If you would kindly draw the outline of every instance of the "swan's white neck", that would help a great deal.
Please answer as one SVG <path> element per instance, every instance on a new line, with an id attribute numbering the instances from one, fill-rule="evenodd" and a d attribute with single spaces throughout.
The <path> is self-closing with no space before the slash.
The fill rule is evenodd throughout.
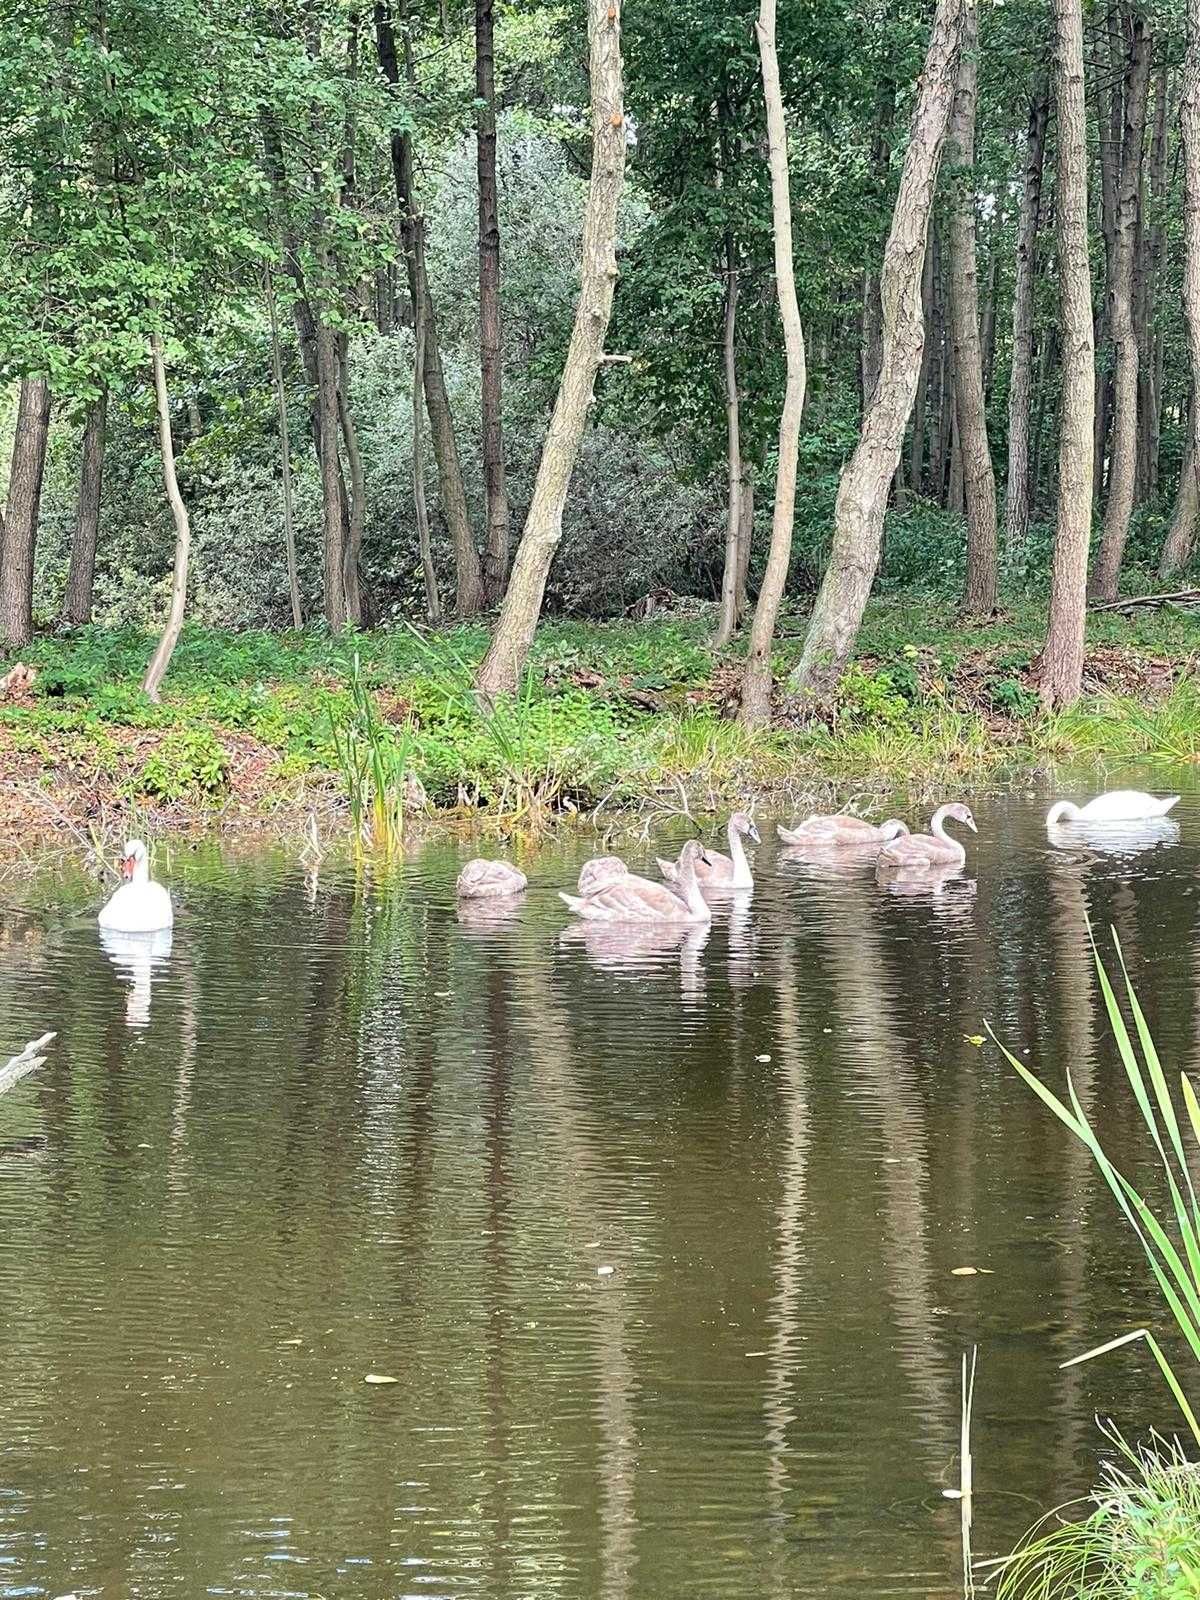
<path id="1" fill-rule="evenodd" d="M 1052 806 L 1046 818 L 1047 825 L 1052 826 L 1060 821 L 1074 819 L 1080 817 L 1080 809 L 1076 804 L 1066 801 L 1059 801 Z"/>
<path id="2" fill-rule="evenodd" d="M 680 870 L 678 886 L 682 889 L 685 903 L 690 911 L 699 918 L 710 920 L 711 910 L 700 889 L 695 870 L 694 863 L 689 857 Z"/>
<path id="3" fill-rule="evenodd" d="M 128 882 L 134 886 L 143 886 L 149 883 L 150 879 L 149 862 L 148 858 L 144 857 L 134 861 L 133 870 Z"/>
<path id="4" fill-rule="evenodd" d="M 729 846 L 729 853 L 733 864 L 732 887 L 738 888 L 751 887 L 753 883 L 752 875 L 740 832 L 736 829 L 731 821 L 726 829 Z"/>

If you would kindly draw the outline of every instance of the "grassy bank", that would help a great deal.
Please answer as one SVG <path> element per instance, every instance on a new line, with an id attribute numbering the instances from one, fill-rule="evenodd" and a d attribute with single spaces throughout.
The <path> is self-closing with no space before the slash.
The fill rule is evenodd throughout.
<path id="1" fill-rule="evenodd" d="M 115 824 L 134 811 L 160 826 L 318 807 L 347 811 L 347 747 L 370 748 L 415 808 L 528 820 L 685 794 L 696 808 L 783 786 L 813 791 L 832 780 L 863 786 L 915 782 L 942 786 L 1033 763 L 1084 756 L 1194 758 L 1200 751 L 1200 694 L 1190 657 L 1200 644 L 1200 621 L 1180 613 L 1092 619 L 1086 701 L 1068 714 L 1046 717 L 1038 709 L 1029 669 L 1038 644 L 1041 608 L 1022 605 L 986 626 L 961 627 L 943 603 L 874 605 L 836 706 L 824 718 L 805 721 L 782 696 L 773 728 L 751 735 L 736 723 L 739 649 L 718 657 L 707 650 L 708 617 L 609 624 L 547 623 L 539 633 L 523 693 L 492 716 L 480 715 L 469 695 L 470 672 L 486 644 L 483 627 L 462 627 L 424 638 L 409 630 L 359 635 L 227 633 L 195 628 L 185 631 L 159 707 L 150 705 L 137 688 L 152 642 L 141 631 L 88 631 L 39 638 L 20 658 L 37 671 L 35 683 L 0 700 L 0 823 L 9 829 Z M 778 666 L 781 677 L 799 652 L 804 620 L 787 617 Z M 356 656 L 363 694 L 352 692 Z"/>

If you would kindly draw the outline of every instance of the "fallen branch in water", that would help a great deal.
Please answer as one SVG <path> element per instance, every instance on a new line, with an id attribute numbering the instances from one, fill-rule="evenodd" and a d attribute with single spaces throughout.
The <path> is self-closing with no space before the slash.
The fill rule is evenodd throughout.
<path id="1" fill-rule="evenodd" d="M 6 1066 L 0 1069 L 0 1094 L 4 1093 L 32 1071 L 44 1064 L 46 1057 L 41 1053 L 57 1036 L 56 1032 L 48 1032 L 38 1039 L 28 1043 L 20 1053 L 9 1060 Z"/>

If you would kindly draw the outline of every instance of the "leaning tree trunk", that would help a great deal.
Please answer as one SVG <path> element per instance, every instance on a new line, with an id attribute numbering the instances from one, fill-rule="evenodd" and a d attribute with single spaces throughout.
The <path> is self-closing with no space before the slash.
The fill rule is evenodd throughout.
<path id="1" fill-rule="evenodd" d="M 925 339 L 912 417 L 909 456 L 909 488 L 914 495 L 921 496 L 924 488 L 925 442 L 929 379 L 932 363 L 933 340 L 927 335 Z M 922 312 L 924 325 L 928 330 L 932 320 L 934 272 L 934 242 L 931 237 L 927 242 L 924 258 L 922 278 Z"/>
<path id="2" fill-rule="evenodd" d="M 1188 440 L 1190 448 L 1185 452 L 1185 472 L 1200 473 L 1200 0 L 1186 0 L 1186 49 L 1183 70 L 1180 118 L 1184 173 L 1184 245 L 1182 293 L 1187 331 L 1192 383 Z"/>
<path id="3" fill-rule="evenodd" d="M 507 574 L 509 549 L 509 510 L 506 486 L 502 417 L 502 340 L 500 298 L 501 246 L 497 190 L 497 140 L 494 53 L 494 0 L 475 0 L 476 51 L 477 161 L 482 419 L 482 454 L 487 503 L 487 543 L 484 564 L 485 597 L 490 605 L 501 599 Z"/>
<path id="4" fill-rule="evenodd" d="M 951 158 L 971 179 L 956 184 L 949 228 L 951 325 L 954 348 L 956 412 L 967 524 L 967 565 L 964 608 L 969 615 L 986 616 L 995 611 L 997 592 L 996 491 L 987 430 L 976 257 L 974 164 L 977 91 L 978 0 L 964 0 L 963 42 L 958 81 L 948 135 Z"/>
<path id="5" fill-rule="evenodd" d="M 0 640 L 15 648 L 30 643 L 33 631 L 32 602 L 35 551 L 50 418 L 50 392 L 46 378 L 26 378 L 21 383 L 11 462 L 3 544 L 0 554 Z"/>
<path id="6" fill-rule="evenodd" d="M 739 284 L 734 242 L 731 234 L 727 234 L 725 243 L 726 263 L 726 288 L 723 322 L 723 368 L 725 395 L 727 450 L 727 522 L 719 621 L 712 642 L 712 649 L 720 650 L 729 645 L 738 624 L 737 593 L 740 554 L 741 518 L 741 500 L 743 473 L 740 438 L 740 402 L 736 354 L 736 324 Z"/>
<path id="7" fill-rule="evenodd" d="M 1195 466 L 1195 442 L 1193 431 L 1189 428 L 1172 521 L 1165 540 L 1159 568 L 1160 577 L 1168 578 L 1187 567 L 1190 563 L 1195 546 L 1198 513 L 1200 513 L 1200 493 Z"/>
<path id="8" fill-rule="evenodd" d="M 881 279 L 884 331 L 881 374 L 855 450 L 842 476 L 836 503 L 833 548 L 793 682 L 795 689 L 822 694 L 834 688 L 851 654 L 878 565 L 888 493 L 897 466 L 919 376 L 924 338 L 921 277 L 937 174 L 955 92 L 962 38 L 963 0 L 937 0 L 924 71 L 921 75 Z"/>
<path id="9" fill-rule="evenodd" d="M 612 308 L 617 275 L 615 239 L 626 160 L 627 135 L 623 101 L 623 72 L 620 41 L 620 0 L 588 0 L 590 89 L 593 132 L 592 169 L 584 218 L 580 295 L 565 364 L 524 527 L 490 646 L 474 682 L 482 699 L 516 690 L 536 629 L 550 566 L 562 536 L 563 509 L 591 404 Z"/>
<path id="10" fill-rule="evenodd" d="M 158 334 L 151 334 L 151 350 L 161 462 L 165 487 L 175 527 L 175 549 L 172 582 L 167 622 L 143 680 L 142 690 L 156 704 L 160 698 L 160 690 L 181 632 L 185 612 L 190 546 L 190 521 L 177 481 L 170 417 L 170 407 L 161 341 Z"/>
<path id="11" fill-rule="evenodd" d="M 776 41 L 776 0 L 761 0 L 756 29 L 760 54 L 768 135 L 768 155 L 771 183 L 776 289 L 785 344 L 786 386 L 780 421 L 772 533 L 767 563 L 754 614 L 742 687 L 740 721 L 754 728 L 770 722 L 772 686 L 771 654 L 778 613 L 787 579 L 793 531 L 800 434 L 806 386 L 806 355 L 795 281 L 787 135 Z"/>
<path id="12" fill-rule="evenodd" d="M 394 128 L 390 138 L 391 159 L 401 227 L 410 297 L 414 305 L 421 299 L 425 324 L 424 389 L 443 510 L 454 553 L 456 577 L 456 611 L 459 616 L 475 615 L 484 602 L 482 572 L 471 528 L 460 458 L 438 341 L 436 314 L 424 265 L 424 253 L 415 246 L 416 235 L 424 236 L 424 218 L 416 204 L 412 135 Z M 398 86 L 400 79 L 395 33 L 389 9 L 381 3 L 375 6 L 376 39 L 381 70 L 390 86 Z M 406 64 L 411 67 L 411 52 L 406 35 Z"/>
<path id="13" fill-rule="evenodd" d="M 1142 11 L 1125 0 L 1120 9 L 1129 43 L 1110 317 L 1115 356 L 1113 385 L 1114 410 L 1107 498 L 1103 532 L 1089 590 L 1097 600 L 1115 599 L 1136 491 L 1138 424 L 1139 351 L 1134 314 L 1134 285 L 1147 95 L 1150 63 L 1150 37 Z"/>
<path id="14" fill-rule="evenodd" d="M 1008 413 L 1009 429 L 1005 519 L 1005 545 L 1010 552 L 1022 548 L 1027 538 L 1031 503 L 1030 474 L 1030 433 L 1033 403 L 1034 295 L 1037 267 L 1037 248 L 1049 107 L 1049 80 L 1041 80 L 1032 94 L 1026 144 L 1024 177 L 1018 224 L 1012 323 L 1012 349 Z"/>
<path id="15" fill-rule="evenodd" d="M 1057 109 L 1057 217 L 1062 363 L 1058 504 L 1047 637 L 1037 664 L 1041 696 L 1047 707 L 1072 704 L 1079 696 L 1082 679 L 1086 617 L 1087 566 L 1092 517 L 1094 458 L 1095 356 L 1089 253 L 1087 126 L 1084 77 L 1082 0 L 1054 0 L 1055 34 L 1055 98 Z"/>
<path id="16" fill-rule="evenodd" d="M 88 407 L 82 445 L 78 505 L 62 614 L 64 623 L 73 627 L 83 626 L 91 620 L 105 449 L 107 391 L 103 391 Z"/>

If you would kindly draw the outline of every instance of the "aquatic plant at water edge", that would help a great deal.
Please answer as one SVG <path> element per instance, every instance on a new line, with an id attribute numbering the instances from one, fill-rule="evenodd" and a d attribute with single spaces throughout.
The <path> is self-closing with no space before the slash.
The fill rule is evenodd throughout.
<path id="1" fill-rule="evenodd" d="M 1002 1564 L 997 1583 L 997 1600 L 1195 1600 L 1200 1594 L 1200 1469 L 1186 1460 L 1178 1445 L 1159 1441 L 1154 1449 L 1132 1450 L 1113 1429 L 1109 1433 L 1118 1455 L 1104 1467 L 1101 1486 L 1089 1497 L 1094 1509 L 1085 1517 L 1064 1521 L 1062 1509 L 1043 1519 L 1013 1556 Z"/>
<path id="2" fill-rule="evenodd" d="M 350 705 L 345 711 L 330 708 L 330 727 L 338 768 L 346 785 L 356 846 L 360 850 L 369 844 L 386 855 L 402 848 L 404 827 L 405 793 L 412 739 L 406 728 L 398 738 L 381 721 L 373 696 L 363 681 L 360 658 L 354 655 L 350 684 Z"/>
<path id="3" fill-rule="evenodd" d="M 1171 1216 L 1162 1220 L 1111 1162 L 1076 1093 L 1069 1069 L 1067 1073 L 1069 1108 L 1022 1062 L 1001 1044 L 1006 1059 L 1055 1115 L 1086 1145 L 1142 1246 L 1157 1285 L 1193 1357 L 1200 1363 L 1200 1206 L 1192 1179 L 1182 1128 L 1165 1073 L 1126 968 L 1119 940 L 1113 935 L 1138 1044 L 1131 1038 L 1114 988 L 1093 941 L 1093 955 L 1107 1014 L 1139 1113 L 1153 1143 L 1170 1198 Z M 1148 1328 L 1139 1328 L 1073 1360 L 1084 1361 L 1136 1340 L 1146 1341 L 1196 1441 L 1200 1445 L 1200 1426 L 1182 1385 L 1156 1338 Z M 1186 1073 L 1181 1075 L 1181 1089 L 1191 1133 L 1193 1162 L 1200 1156 L 1200 1102 Z"/>

